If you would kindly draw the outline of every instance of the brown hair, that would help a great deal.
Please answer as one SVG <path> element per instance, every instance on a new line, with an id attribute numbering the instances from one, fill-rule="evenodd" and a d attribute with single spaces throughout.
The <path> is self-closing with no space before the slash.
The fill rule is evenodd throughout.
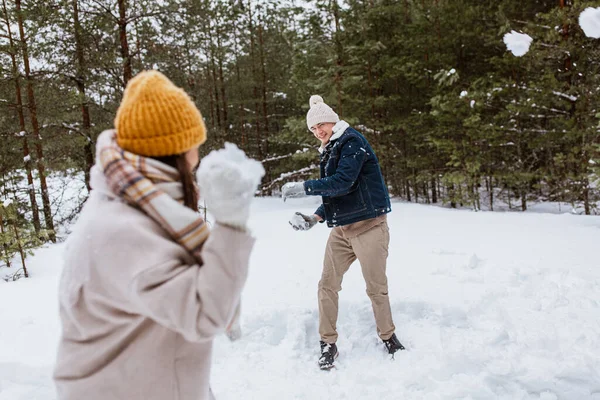
<path id="1" fill-rule="evenodd" d="M 151 157 L 157 160 L 176 169 L 179 173 L 181 182 L 183 187 L 184 203 L 185 206 L 197 212 L 199 211 L 198 205 L 199 199 L 199 195 L 193 172 L 187 161 L 185 154 L 174 155 L 159 157 Z"/>

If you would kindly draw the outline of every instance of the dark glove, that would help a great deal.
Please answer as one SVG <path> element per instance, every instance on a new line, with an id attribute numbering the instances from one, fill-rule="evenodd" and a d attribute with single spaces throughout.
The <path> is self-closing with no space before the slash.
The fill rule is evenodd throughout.
<path id="1" fill-rule="evenodd" d="M 291 219 L 290 219 L 289 223 L 296 231 L 300 230 L 305 231 L 310 229 L 317 224 L 318 220 L 315 215 L 305 215 L 297 211 Z"/>

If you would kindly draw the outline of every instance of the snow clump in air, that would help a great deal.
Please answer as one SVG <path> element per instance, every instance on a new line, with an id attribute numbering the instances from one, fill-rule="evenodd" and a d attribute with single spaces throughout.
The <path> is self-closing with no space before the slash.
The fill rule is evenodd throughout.
<path id="1" fill-rule="evenodd" d="M 579 17 L 579 24 L 587 37 L 593 38 L 597 39 L 600 38 L 600 8 L 595 8 L 589 7 L 582 11 Z"/>
<path id="2" fill-rule="evenodd" d="M 503 40 L 506 45 L 508 50 L 512 52 L 514 56 L 520 57 L 526 54 L 529 50 L 531 43 L 533 39 L 529 35 L 520 33 L 513 30 L 512 32 L 504 34 Z"/>

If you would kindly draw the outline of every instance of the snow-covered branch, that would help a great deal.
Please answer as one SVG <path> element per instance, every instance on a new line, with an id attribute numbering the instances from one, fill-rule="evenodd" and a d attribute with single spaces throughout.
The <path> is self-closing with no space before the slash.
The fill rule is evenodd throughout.
<path id="1" fill-rule="evenodd" d="M 273 180 L 268 184 L 264 186 L 263 185 L 262 191 L 265 191 L 271 188 L 276 184 L 296 175 L 306 174 L 316 169 L 319 169 L 317 165 L 312 164 L 308 167 L 302 168 L 301 169 L 285 173 L 283 173 L 277 178 Z"/>
<path id="2" fill-rule="evenodd" d="M 578 100 L 578 97 L 576 96 L 570 95 L 556 91 L 553 91 L 552 93 L 560 97 L 562 97 L 569 100 L 573 102 Z"/>
<path id="3" fill-rule="evenodd" d="M 305 148 L 303 150 L 299 150 L 293 153 L 290 153 L 285 155 L 267 158 L 262 160 L 261 162 L 263 163 L 268 162 L 279 160 L 291 157 L 297 154 L 300 154 L 308 152 L 311 149 Z"/>

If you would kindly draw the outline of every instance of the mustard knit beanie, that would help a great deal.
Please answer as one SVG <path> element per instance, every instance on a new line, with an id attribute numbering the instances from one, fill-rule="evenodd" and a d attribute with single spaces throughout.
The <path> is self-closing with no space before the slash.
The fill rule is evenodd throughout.
<path id="1" fill-rule="evenodd" d="M 181 154 L 205 142 L 206 138 L 206 129 L 201 115 L 194 103 L 184 90 L 177 87 L 165 76 L 161 72 L 153 71 L 143 71 L 130 80 L 126 88 L 114 122 L 117 132 L 116 136 L 118 145 L 125 150 L 141 156 L 156 157 Z"/>
<path id="2" fill-rule="evenodd" d="M 309 130 L 312 127 L 317 124 L 325 122 L 335 123 L 339 122 L 339 118 L 338 114 L 333 111 L 333 109 L 323 102 L 323 98 L 318 95 L 311 96 L 309 101 L 310 107 L 306 117 Z"/>

